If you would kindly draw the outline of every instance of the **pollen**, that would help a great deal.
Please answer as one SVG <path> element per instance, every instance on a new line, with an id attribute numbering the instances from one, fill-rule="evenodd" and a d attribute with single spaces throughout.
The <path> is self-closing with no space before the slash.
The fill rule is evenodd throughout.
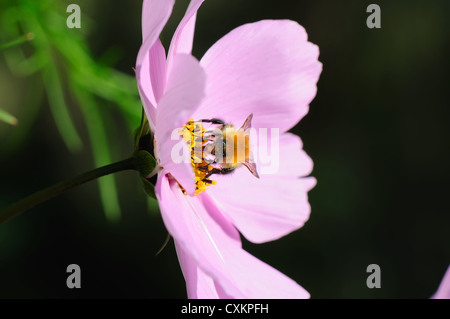
<path id="1" fill-rule="evenodd" d="M 207 190 L 210 185 L 216 185 L 216 181 L 211 180 L 207 177 L 209 170 L 210 172 L 213 168 L 208 162 L 203 159 L 203 148 L 209 142 L 204 136 L 205 130 L 201 122 L 196 122 L 191 118 L 183 127 L 180 132 L 186 142 L 190 146 L 191 156 L 191 162 L 195 177 L 195 181 L 196 189 L 193 195 L 198 195 Z M 186 195 L 184 188 L 180 185 L 183 192 Z"/>

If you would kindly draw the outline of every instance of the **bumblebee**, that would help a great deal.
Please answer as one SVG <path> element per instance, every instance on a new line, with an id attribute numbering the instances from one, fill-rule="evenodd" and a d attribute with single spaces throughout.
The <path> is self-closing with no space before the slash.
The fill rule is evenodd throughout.
<path id="1" fill-rule="evenodd" d="M 199 120 L 203 123 L 208 123 L 216 127 L 212 130 L 205 131 L 202 137 L 203 141 L 203 160 L 205 164 L 197 168 L 206 173 L 205 179 L 214 174 L 229 174 L 234 172 L 238 167 L 245 166 L 255 177 L 259 178 L 256 166 L 252 157 L 250 141 L 250 131 L 253 114 L 250 114 L 241 127 L 237 129 L 231 124 L 226 124 L 223 120 L 217 119 Z"/>

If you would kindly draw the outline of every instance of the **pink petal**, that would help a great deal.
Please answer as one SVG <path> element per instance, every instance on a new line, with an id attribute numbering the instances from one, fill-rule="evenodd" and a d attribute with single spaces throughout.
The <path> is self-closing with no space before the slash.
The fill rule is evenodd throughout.
<path id="1" fill-rule="evenodd" d="M 188 288 L 196 279 L 195 274 L 192 270 L 192 265 L 189 261 L 189 256 L 195 265 L 199 266 L 210 276 L 219 276 L 228 272 L 226 263 L 229 262 L 225 259 L 223 248 L 240 248 L 240 240 L 238 232 L 221 216 L 217 215 L 215 219 L 211 218 L 211 215 L 206 212 L 201 200 L 200 196 L 189 196 L 183 195 L 176 183 L 165 175 L 161 174 L 158 179 L 155 189 L 164 223 L 167 229 L 174 239 L 177 244 L 177 249 L 188 254 L 188 257 L 181 255 L 181 267 L 187 266 L 188 268 L 182 272 L 187 276 Z M 240 293 L 230 277 L 225 277 L 234 294 Z"/>
<path id="2" fill-rule="evenodd" d="M 175 241 L 175 245 L 178 257 L 182 271 L 186 281 L 186 285 L 188 298 L 193 299 L 216 299 L 220 297 L 215 287 L 215 282 L 200 269 L 198 267 L 196 263 L 190 255 Z"/>
<path id="3" fill-rule="evenodd" d="M 245 167 L 240 167 L 230 176 L 214 175 L 213 179 L 218 183 L 210 187 L 207 193 L 212 197 L 219 208 L 232 222 L 247 239 L 253 242 L 258 243 L 274 240 L 302 227 L 309 217 L 310 213 L 310 206 L 308 200 L 307 193 L 315 184 L 315 178 L 299 178 L 299 176 L 310 174 L 312 167 L 312 161 L 301 148 L 301 140 L 293 134 L 283 134 L 280 139 L 279 156 L 279 168 L 276 174 L 268 175 L 262 174 L 260 169 L 260 179 L 255 178 Z"/>
<path id="4" fill-rule="evenodd" d="M 156 107 L 164 92 L 166 81 L 166 65 L 165 50 L 160 40 L 158 39 L 148 51 L 148 46 L 149 42 L 145 42 L 140 49 L 137 60 L 136 69 L 136 74 L 139 92 L 148 118 L 152 126 L 152 131 L 156 120 Z"/>
<path id="5" fill-rule="evenodd" d="M 450 299 L 450 268 L 449 266 L 436 293 L 432 296 L 432 299 Z"/>
<path id="6" fill-rule="evenodd" d="M 204 90 L 206 78 L 203 70 L 196 59 L 190 55 L 182 54 L 176 54 L 173 60 L 173 66 L 168 76 L 165 93 L 158 105 L 156 112 L 156 121 L 157 123 L 155 135 L 157 146 L 157 156 L 160 160 L 160 164 L 166 171 L 170 172 L 181 185 L 185 188 L 188 193 L 193 193 L 195 189 L 194 179 L 194 175 L 190 159 L 190 152 L 187 146 L 176 132 L 185 125 L 201 102 L 204 96 Z M 172 151 L 176 145 L 183 144 L 183 153 L 184 157 L 181 163 L 175 163 L 172 155 Z M 172 139 L 175 135 L 176 139 Z"/>
<path id="7" fill-rule="evenodd" d="M 155 121 L 155 110 L 157 103 L 163 92 L 165 84 L 165 52 L 163 47 L 158 39 L 161 32 L 170 17 L 174 4 L 174 0 L 144 0 L 142 11 L 142 31 L 143 43 L 139 51 L 136 63 L 136 75 L 141 99 L 152 129 L 154 131 Z"/>
<path id="8" fill-rule="evenodd" d="M 192 50 L 195 27 L 196 18 L 196 14 L 199 8 L 204 0 L 192 0 L 183 18 L 179 24 L 172 38 L 169 50 L 168 56 L 168 60 L 169 70 L 171 67 L 171 62 L 175 54 L 183 53 L 187 54 L 191 54 Z"/>
<path id="9" fill-rule="evenodd" d="M 268 132 L 268 136 L 267 141 L 262 139 L 261 135 L 265 132 L 259 132 L 255 140 L 252 144 L 256 144 L 253 149 L 255 162 L 259 171 L 260 175 L 271 174 L 271 175 L 276 174 L 282 176 L 307 176 L 312 172 L 313 166 L 313 161 L 302 148 L 303 144 L 299 136 L 289 133 L 284 133 L 280 135 L 274 136 Z"/>
<path id="10" fill-rule="evenodd" d="M 219 118 L 237 125 L 251 113 L 253 113 L 253 128 L 265 128 L 278 127 L 283 132 L 293 127 L 308 111 L 309 105 L 316 93 L 316 85 L 323 66 L 318 60 L 319 50 L 317 46 L 307 41 L 307 35 L 304 29 L 295 22 L 287 20 L 265 20 L 258 22 L 244 25 L 236 28 L 213 45 L 201 60 L 201 64 L 205 69 L 208 80 L 205 99 L 201 107 L 195 115 L 196 119 L 207 118 Z"/>
<path id="11" fill-rule="evenodd" d="M 142 13 L 142 32 L 143 42 L 149 42 L 149 46 L 152 46 L 153 44 L 159 36 L 161 32 L 168 20 L 171 14 L 174 4 L 174 0 L 144 0 L 143 4 Z"/>
<path id="12" fill-rule="evenodd" d="M 229 272 L 234 276 L 234 280 L 239 283 L 240 294 L 233 296 L 235 298 L 265 299 L 307 299 L 311 297 L 308 292 L 294 281 L 275 269 L 268 265 L 241 249 L 235 249 L 227 256 L 231 262 L 229 266 Z M 226 293 L 228 288 L 226 284 L 220 285 L 220 277 L 217 281 L 223 290 L 215 288 L 222 293 Z"/>
<path id="13" fill-rule="evenodd" d="M 201 295 L 214 295 L 211 282 L 204 275 L 208 276 L 214 281 L 217 294 L 220 296 L 224 294 L 236 298 L 306 298 L 310 295 L 295 282 L 281 273 L 242 250 L 239 235 L 232 225 L 217 209 L 205 192 L 198 196 L 187 196 L 182 194 L 177 184 L 160 174 L 156 187 L 156 191 L 164 223 L 177 244 L 177 248 L 181 253 L 180 259 L 189 290 L 195 296 L 196 286 L 211 290 L 207 292 L 203 291 Z M 193 271 L 196 264 L 203 273 Z"/>
<path id="14" fill-rule="evenodd" d="M 239 168 L 232 177 L 215 178 L 217 184 L 208 191 L 216 204 L 249 241 L 259 243 L 276 240 L 302 227 L 309 217 L 311 211 L 307 196 L 307 192 L 310 187 L 310 179 L 290 178 L 276 176 L 264 175 L 257 179 L 243 168 Z"/>

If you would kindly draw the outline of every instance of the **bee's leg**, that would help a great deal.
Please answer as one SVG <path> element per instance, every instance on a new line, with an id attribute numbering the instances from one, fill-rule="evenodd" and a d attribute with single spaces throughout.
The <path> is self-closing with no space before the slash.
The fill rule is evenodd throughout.
<path id="1" fill-rule="evenodd" d="M 199 164 L 198 169 L 204 171 L 208 171 L 209 169 L 210 164 L 214 164 L 215 162 L 215 160 L 213 159 L 202 159 L 204 163 L 207 163 L 205 164 L 200 165 Z"/>
<path id="2" fill-rule="evenodd" d="M 208 171 L 208 166 L 206 165 L 204 166 L 199 166 L 197 169 L 204 172 Z"/>
<path id="3" fill-rule="evenodd" d="M 201 159 L 204 161 L 198 167 L 197 165 L 197 169 L 203 172 L 207 172 L 211 171 L 210 164 L 214 164 L 215 162 L 215 160 L 213 159 Z"/>
<path id="4" fill-rule="evenodd" d="M 205 178 L 204 177 L 203 182 L 209 184 L 213 184 L 213 181 L 207 178 Z"/>
<path id="5" fill-rule="evenodd" d="M 220 172 L 220 170 L 215 168 L 211 169 L 213 170 L 209 170 L 209 173 L 204 177 L 207 179 L 212 175 L 218 173 L 216 172 Z"/>
<path id="6" fill-rule="evenodd" d="M 209 171 L 209 173 L 204 177 L 207 178 L 214 174 L 221 174 L 223 175 L 232 173 L 235 169 L 236 168 L 213 168 L 213 169 Z"/>

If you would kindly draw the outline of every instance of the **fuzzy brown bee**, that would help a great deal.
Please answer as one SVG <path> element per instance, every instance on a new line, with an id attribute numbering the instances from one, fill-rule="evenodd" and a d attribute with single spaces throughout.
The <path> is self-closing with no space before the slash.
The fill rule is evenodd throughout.
<path id="1" fill-rule="evenodd" d="M 259 178 L 256 167 L 252 157 L 249 132 L 251 125 L 253 114 L 250 114 L 245 121 L 241 128 L 237 129 L 231 124 L 226 124 L 221 120 L 217 119 L 205 120 L 200 121 L 218 125 L 217 130 L 210 133 L 207 132 L 204 136 L 209 142 L 203 147 L 203 159 L 208 162 L 210 167 L 205 167 L 208 171 L 207 177 L 214 174 L 227 174 L 231 173 L 240 166 L 245 166 L 255 177 Z"/>
<path id="2" fill-rule="evenodd" d="M 245 121 L 241 128 L 237 129 L 231 124 L 227 124 L 223 121 L 219 119 L 206 119 L 198 121 L 190 120 L 183 128 L 180 133 L 183 137 L 185 141 L 189 143 L 191 151 L 191 161 L 195 176 L 196 189 L 193 195 L 198 195 L 212 185 L 217 183 L 209 178 L 214 174 L 228 174 L 233 173 L 238 167 L 245 166 L 255 177 L 259 178 L 255 163 L 253 161 L 250 140 L 250 131 L 253 114 L 250 114 Z M 209 123 L 208 130 L 204 128 L 204 123 Z"/>

